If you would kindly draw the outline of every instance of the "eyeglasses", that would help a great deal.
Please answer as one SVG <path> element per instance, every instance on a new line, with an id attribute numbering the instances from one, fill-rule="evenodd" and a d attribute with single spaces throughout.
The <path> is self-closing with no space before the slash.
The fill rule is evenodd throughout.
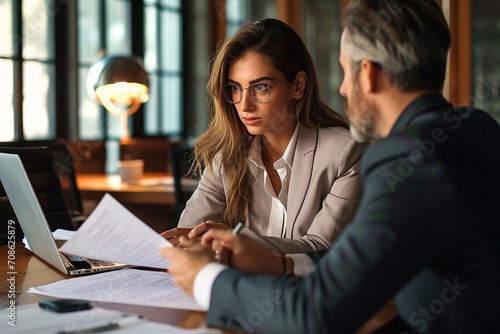
<path id="1" fill-rule="evenodd" d="M 224 90 L 225 98 L 229 103 L 233 104 L 237 104 L 241 102 L 244 90 L 248 89 L 252 100 L 257 103 L 264 103 L 269 101 L 271 96 L 271 92 L 270 88 L 278 83 L 284 79 L 284 76 L 282 78 L 270 84 L 256 83 L 252 84 L 247 88 L 243 88 L 239 85 L 235 84 L 230 84 L 226 85 Z"/>

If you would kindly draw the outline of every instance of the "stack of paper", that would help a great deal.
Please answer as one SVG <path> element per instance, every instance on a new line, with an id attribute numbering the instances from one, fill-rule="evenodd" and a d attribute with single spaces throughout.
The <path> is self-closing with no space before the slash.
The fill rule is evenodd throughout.
<path id="1" fill-rule="evenodd" d="M 63 280 L 48 285 L 30 288 L 27 292 L 68 299 L 81 299 L 93 301 L 108 302 L 190 310 L 201 311 L 207 311 L 195 302 L 195 300 L 186 294 L 175 284 L 171 275 L 165 272 L 131 269 L 125 268 L 120 270 L 100 273 L 98 274 Z"/>
<path id="2" fill-rule="evenodd" d="M 0 321 L 0 333 L 30 334 L 35 333 L 72 333 L 83 332 L 87 333 L 106 332 L 111 329 L 113 333 L 149 333 L 196 334 L 222 334 L 220 330 L 203 328 L 192 330 L 188 330 L 166 324 L 148 321 L 137 315 L 124 313 L 118 311 L 95 308 L 87 310 L 65 313 L 56 313 L 45 310 L 39 307 L 38 304 L 31 304 L 17 307 L 16 320 L 12 322 L 4 321 Z"/>

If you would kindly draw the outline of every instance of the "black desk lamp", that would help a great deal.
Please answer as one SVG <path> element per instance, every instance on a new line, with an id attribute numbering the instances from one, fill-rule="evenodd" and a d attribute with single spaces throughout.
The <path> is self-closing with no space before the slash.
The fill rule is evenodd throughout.
<path id="1" fill-rule="evenodd" d="M 89 96 L 101 104 L 113 115 L 119 117 L 122 130 L 122 141 L 126 142 L 131 137 L 128 128 L 128 116 L 136 112 L 142 103 L 147 102 L 149 98 L 148 77 L 147 73 L 144 69 L 138 57 L 118 55 L 105 55 L 97 60 L 90 69 L 87 79 L 87 89 Z"/>

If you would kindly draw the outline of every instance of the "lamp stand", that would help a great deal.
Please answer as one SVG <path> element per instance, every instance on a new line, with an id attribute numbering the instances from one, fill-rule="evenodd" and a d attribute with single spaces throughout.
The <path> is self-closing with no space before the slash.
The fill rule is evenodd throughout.
<path id="1" fill-rule="evenodd" d="M 125 112 L 121 114 L 119 118 L 121 130 L 121 141 L 126 143 L 127 142 L 130 140 L 131 136 L 130 137 L 130 132 L 128 128 L 128 114 Z"/>

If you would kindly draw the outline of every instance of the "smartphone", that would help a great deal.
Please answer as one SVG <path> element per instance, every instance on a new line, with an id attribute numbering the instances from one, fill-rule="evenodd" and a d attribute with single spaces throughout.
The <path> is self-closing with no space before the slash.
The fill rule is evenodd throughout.
<path id="1" fill-rule="evenodd" d="M 41 308 L 54 312 L 60 313 L 77 311 L 91 309 L 92 307 L 91 303 L 87 301 L 83 300 L 65 299 L 56 299 L 54 300 L 41 301 L 38 303 Z"/>

